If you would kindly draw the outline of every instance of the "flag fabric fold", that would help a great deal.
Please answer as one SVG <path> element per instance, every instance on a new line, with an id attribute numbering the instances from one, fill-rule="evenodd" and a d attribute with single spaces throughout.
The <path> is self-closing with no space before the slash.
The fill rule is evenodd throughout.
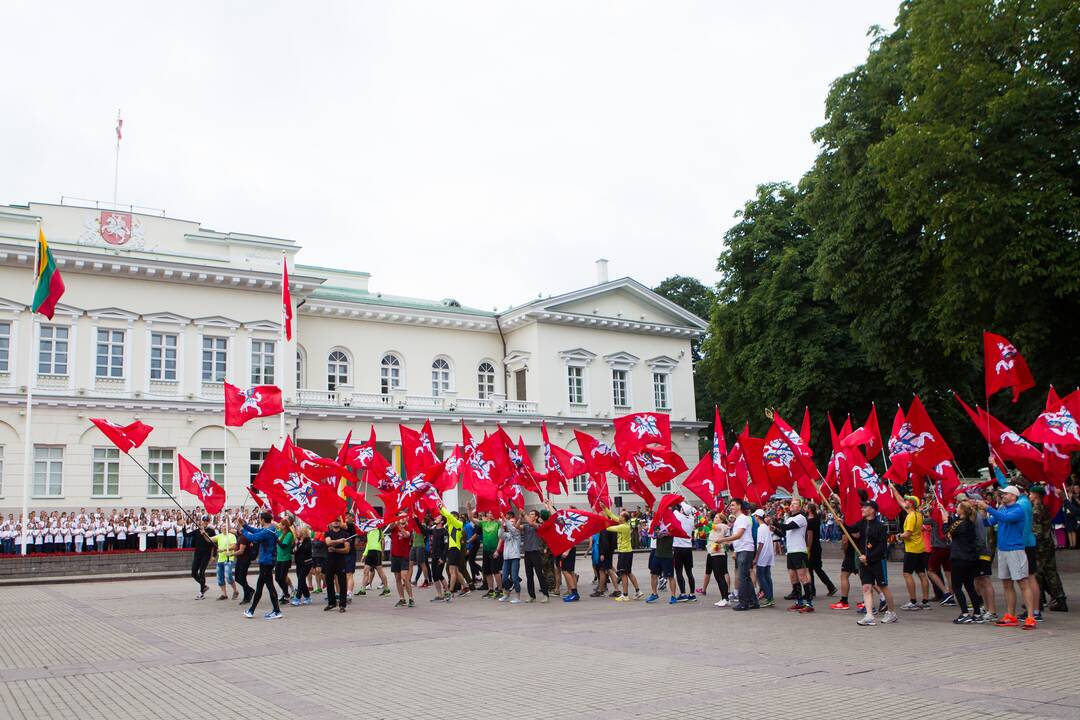
<path id="1" fill-rule="evenodd" d="M 46 241 L 43 231 L 39 226 L 37 249 L 37 258 L 35 290 L 31 307 L 33 312 L 39 313 L 51 320 L 54 316 L 55 308 L 65 291 L 65 286 L 54 257 Z"/>
<path id="2" fill-rule="evenodd" d="M 268 417 L 280 414 L 284 412 L 282 392 L 276 385 L 259 385 L 242 389 L 225 381 L 224 386 L 225 426 L 240 426 L 257 417 Z"/>
<path id="3" fill-rule="evenodd" d="M 154 428 L 137 420 L 126 426 L 121 426 L 103 418 L 90 418 L 90 421 L 119 449 L 128 455 L 132 449 L 140 447 Z"/>
<path id="4" fill-rule="evenodd" d="M 224 489 L 209 476 L 178 452 L 177 457 L 177 466 L 180 489 L 198 497 L 207 512 L 212 515 L 219 513 L 224 506 L 226 498 Z M 253 494 L 257 502 L 260 500 Z"/>

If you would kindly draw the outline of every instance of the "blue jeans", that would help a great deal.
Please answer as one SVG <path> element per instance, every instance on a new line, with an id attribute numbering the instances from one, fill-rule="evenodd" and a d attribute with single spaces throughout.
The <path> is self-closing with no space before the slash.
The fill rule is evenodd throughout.
<path id="1" fill-rule="evenodd" d="M 771 575 L 772 565 L 766 565 L 762 566 L 756 566 L 758 585 L 761 591 L 764 595 L 765 600 L 773 600 L 773 584 Z"/>
<path id="2" fill-rule="evenodd" d="M 738 605 L 742 607 L 753 607 L 758 605 L 753 583 L 751 579 L 751 568 L 754 563 L 754 551 L 741 551 L 736 553 L 735 561 L 739 579 L 738 594 Z"/>
<path id="3" fill-rule="evenodd" d="M 234 579 L 234 565 L 233 561 L 228 561 L 226 562 L 217 562 L 216 567 L 217 585 L 222 586 L 233 583 Z"/>
<path id="4" fill-rule="evenodd" d="M 520 565 L 520 558 L 508 559 L 504 558 L 502 571 L 503 579 L 503 586 L 504 590 L 508 590 L 512 587 L 515 593 L 520 593 L 520 578 L 518 574 Z"/>

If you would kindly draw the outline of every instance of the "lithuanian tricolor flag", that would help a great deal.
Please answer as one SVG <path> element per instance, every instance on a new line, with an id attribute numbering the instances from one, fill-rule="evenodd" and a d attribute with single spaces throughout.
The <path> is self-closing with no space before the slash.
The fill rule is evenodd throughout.
<path id="1" fill-rule="evenodd" d="M 49 319 L 53 318 L 55 307 L 65 290 L 64 284 L 54 258 L 47 244 L 43 231 L 39 227 L 39 233 L 37 253 L 36 284 L 32 307 L 32 311 L 39 312 Z"/>

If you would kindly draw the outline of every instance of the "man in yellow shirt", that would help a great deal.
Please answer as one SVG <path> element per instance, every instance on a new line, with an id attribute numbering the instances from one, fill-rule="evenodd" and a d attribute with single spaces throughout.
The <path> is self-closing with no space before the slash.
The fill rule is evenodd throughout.
<path id="1" fill-rule="evenodd" d="M 617 559 L 617 571 L 622 593 L 615 600 L 619 602 L 627 602 L 631 599 L 628 593 L 628 583 L 632 584 L 635 592 L 632 600 L 641 600 L 644 596 L 640 590 L 636 576 L 632 573 L 633 557 L 630 517 L 628 512 L 623 510 L 618 518 L 610 509 L 605 508 L 605 512 L 611 519 L 616 520 L 619 524 L 607 528 L 607 531 L 615 533 L 617 541 L 616 551 Z"/>
<path id="2" fill-rule="evenodd" d="M 927 572 L 927 550 L 925 546 L 923 532 L 923 517 L 919 510 L 919 498 L 912 495 L 899 498 L 905 513 L 901 535 L 904 545 L 903 575 L 909 596 L 909 602 L 899 607 L 901 610 L 916 611 L 930 608 L 929 602 L 930 584 Z M 919 575 L 922 593 L 922 603 L 918 602 L 914 575 Z M 897 491 L 893 487 L 893 492 L 898 495 Z"/>
<path id="3" fill-rule="evenodd" d="M 226 585 L 231 586 L 233 600 L 237 598 L 239 593 L 234 580 L 234 563 L 237 541 L 236 535 L 230 531 L 230 520 L 226 517 L 224 524 L 223 531 L 213 536 L 217 551 L 217 582 L 220 592 L 219 600 L 228 599 Z"/>

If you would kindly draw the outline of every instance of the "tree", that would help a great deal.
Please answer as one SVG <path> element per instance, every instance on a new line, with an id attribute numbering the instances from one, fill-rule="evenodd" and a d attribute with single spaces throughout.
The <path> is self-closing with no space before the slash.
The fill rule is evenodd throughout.
<path id="1" fill-rule="evenodd" d="M 724 235 L 727 245 L 717 264 L 722 277 L 702 365 L 712 394 L 728 418 L 748 419 L 753 429 L 763 430 L 767 422 L 763 414 L 766 407 L 774 407 L 793 419 L 807 406 L 819 411 L 852 409 L 862 414 L 883 383 L 881 375 L 869 367 L 850 333 L 851 317 L 840 311 L 829 297 L 815 298 L 809 269 L 817 254 L 817 241 L 799 208 L 802 191 L 784 182 L 759 185 L 756 195 L 737 216 L 741 220 Z M 818 413 L 819 427 L 815 434 L 815 445 L 824 449 L 828 442 L 822 415 Z"/>

